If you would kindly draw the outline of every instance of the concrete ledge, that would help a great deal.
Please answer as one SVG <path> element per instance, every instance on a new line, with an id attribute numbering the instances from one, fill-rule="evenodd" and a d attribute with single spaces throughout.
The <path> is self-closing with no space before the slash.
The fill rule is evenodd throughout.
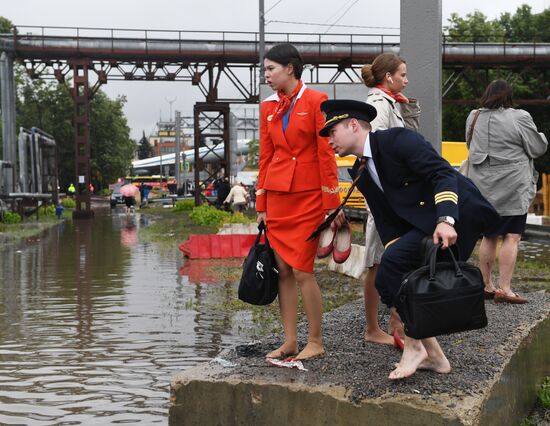
<path id="1" fill-rule="evenodd" d="M 218 232 L 218 234 L 258 234 L 258 223 L 235 223 L 233 224 L 224 224 L 222 228 Z"/>
<path id="2" fill-rule="evenodd" d="M 412 378 L 396 383 L 386 379 L 393 363 L 399 361 L 400 353 L 393 347 L 363 343 L 362 338 L 364 323 L 361 301 L 354 302 L 325 315 L 323 327 L 327 356 L 306 362 L 307 372 L 266 366 L 263 355 L 281 342 L 275 338 L 266 340 L 229 351 L 221 356 L 234 364 L 230 368 L 208 363 L 176 375 L 171 380 L 170 424 L 201 425 L 361 425 L 506 425 L 518 424 L 534 405 L 536 387 L 545 376 L 550 375 L 550 296 L 542 292 L 528 294 L 529 305 L 497 305 L 486 302 L 489 325 L 485 330 L 442 336 L 439 340 L 453 367 L 453 372 L 447 376 L 420 370 Z M 305 328 L 300 326 L 300 347 L 304 344 Z M 382 326 L 388 321 L 384 312 L 381 317 Z"/>

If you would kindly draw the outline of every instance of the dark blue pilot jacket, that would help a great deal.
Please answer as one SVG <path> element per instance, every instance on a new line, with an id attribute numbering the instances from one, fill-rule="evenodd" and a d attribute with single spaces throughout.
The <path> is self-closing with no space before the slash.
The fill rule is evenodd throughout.
<path id="1" fill-rule="evenodd" d="M 498 214 L 491 204 L 483 197 L 472 181 L 463 176 L 450 166 L 419 133 L 403 128 L 391 128 L 370 133 L 370 141 L 372 156 L 382 187 L 383 193 L 373 180 L 366 167 L 357 183 L 357 187 L 365 197 L 373 214 L 377 230 L 385 247 L 389 246 L 414 227 L 431 236 L 435 230 L 437 218 L 443 216 L 452 216 L 456 221 L 455 228 L 458 235 L 457 242 L 459 257 L 465 261 L 470 255 L 481 233 L 499 218 Z M 349 171 L 351 178 L 355 178 L 359 161 Z"/>

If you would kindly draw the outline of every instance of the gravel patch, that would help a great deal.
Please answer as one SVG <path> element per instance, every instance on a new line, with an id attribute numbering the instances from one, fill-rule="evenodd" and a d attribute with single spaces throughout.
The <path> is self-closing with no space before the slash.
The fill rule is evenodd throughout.
<path id="1" fill-rule="evenodd" d="M 221 356 L 238 365 L 228 370 L 219 377 L 236 375 L 245 379 L 258 380 L 266 379 L 284 382 L 295 382 L 311 385 L 343 386 L 351 391 L 350 398 L 355 402 L 365 399 L 400 393 L 417 394 L 427 399 L 440 394 L 446 394 L 457 397 L 484 393 L 498 372 L 502 370 L 506 362 L 514 352 L 533 324 L 547 317 L 550 309 L 550 294 L 543 292 L 535 292 L 526 295 L 530 303 L 523 305 L 495 304 L 491 301 L 485 302 L 489 324 L 485 329 L 443 336 L 438 339 L 453 368 L 452 374 L 442 375 L 428 371 L 418 371 L 413 377 L 395 383 L 387 378 L 395 363 L 399 361 L 401 353 L 394 347 L 363 342 L 363 333 L 365 324 L 362 300 L 351 302 L 325 315 L 323 321 L 323 335 L 327 354 L 323 357 L 304 362 L 307 372 L 291 369 L 271 367 L 265 364 L 265 354 L 282 343 L 282 336 L 274 336 L 246 345 L 239 346 Z M 387 329 L 388 311 L 382 306 L 378 315 L 382 329 Z M 306 326 L 302 323 L 299 327 L 299 344 L 301 349 L 306 343 Z M 454 402 L 449 402 L 449 407 L 453 407 Z"/>

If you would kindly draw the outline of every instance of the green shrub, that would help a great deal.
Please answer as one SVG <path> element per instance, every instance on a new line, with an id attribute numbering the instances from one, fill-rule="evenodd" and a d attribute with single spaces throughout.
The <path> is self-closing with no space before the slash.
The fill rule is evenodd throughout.
<path id="1" fill-rule="evenodd" d="M 110 196 L 113 191 L 111 189 L 107 188 L 103 188 L 100 192 L 100 195 L 105 196 Z"/>
<path id="2" fill-rule="evenodd" d="M 40 211 L 39 214 L 43 216 L 55 216 L 55 207 L 52 205 L 46 205 L 48 206 L 44 206 L 40 207 Z"/>
<path id="3" fill-rule="evenodd" d="M 537 394 L 540 400 L 543 407 L 547 409 L 550 408 L 550 376 L 547 376 L 544 381 L 541 385 L 537 392 Z"/>
<path id="4" fill-rule="evenodd" d="M 193 208 L 189 216 L 196 225 L 203 226 L 221 226 L 224 222 L 228 221 L 231 214 L 227 212 L 219 210 L 214 207 L 204 204 L 200 206 Z"/>
<path id="5" fill-rule="evenodd" d="M 173 209 L 174 212 L 188 211 L 192 211 L 194 209 L 195 205 L 194 200 L 185 200 L 181 201 L 177 201 L 175 206 Z"/>
<path id="6" fill-rule="evenodd" d="M 255 222 L 255 218 L 250 218 L 244 215 L 244 214 L 240 212 L 236 212 L 232 215 L 230 215 L 228 220 L 224 221 L 224 223 L 250 223 Z"/>
<path id="7" fill-rule="evenodd" d="M 3 222 L 6 224 L 13 224 L 20 223 L 22 218 L 19 214 L 15 212 L 11 212 L 7 211 L 6 213 L 5 211 L 3 218 Z"/>
<path id="8" fill-rule="evenodd" d="M 64 208 L 73 209 L 76 207 L 76 202 L 71 198 L 64 198 L 62 202 L 62 204 Z"/>

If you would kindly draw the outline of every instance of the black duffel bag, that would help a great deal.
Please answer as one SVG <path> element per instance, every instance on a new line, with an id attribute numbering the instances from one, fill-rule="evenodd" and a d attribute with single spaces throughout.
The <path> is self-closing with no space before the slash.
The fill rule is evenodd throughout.
<path id="1" fill-rule="evenodd" d="M 432 244 L 427 256 L 427 264 L 405 275 L 395 299 L 395 304 L 404 323 L 406 336 L 419 339 L 458 332 L 483 328 L 487 325 L 484 298 L 484 285 L 481 272 L 477 267 L 466 262 L 457 262 L 451 249 L 447 250 L 452 261 L 437 262 L 437 256 L 442 244 L 435 245 Z"/>
<path id="2" fill-rule="evenodd" d="M 258 226 L 258 235 L 243 264 L 243 271 L 238 290 L 238 296 L 240 300 L 255 305 L 266 305 L 272 303 L 278 295 L 278 272 L 273 251 L 270 246 L 265 229 L 265 225 L 263 221 Z M 264 244 L 260 243 L 261 234 L 264 233 Z"/>

